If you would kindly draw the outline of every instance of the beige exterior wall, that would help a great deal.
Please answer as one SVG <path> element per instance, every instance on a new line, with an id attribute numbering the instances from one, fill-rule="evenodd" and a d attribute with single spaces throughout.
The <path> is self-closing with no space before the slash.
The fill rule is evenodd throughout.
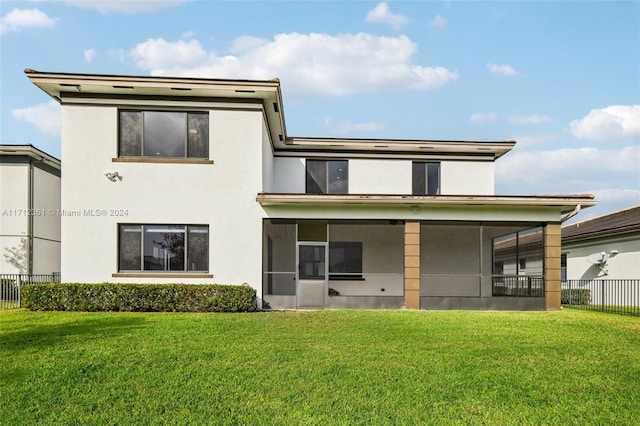
<path id="1" fill-rule="evenodd" d="M 405 226 L 405 233 L 404 238 L 405 242 L 404 259 L 405 263 L 404 282 L 404 297 L 405 295 L 404 306 L 405 309 L 421 309 L 420 288 L 420 276 L 421 270 L 420 266 L 421 250 L 421 237 L 420 233 L 421 229 L 419 221 L 406 221 Z"/>
<path id="2" fill-rule="evenodd" d="M 560 263 L 561 241 L 561 228 L 559 223 L 548 223 L 544 228 L 544 264 L 545 268 L 544 272 L 545 284 L 545 306 L 547 310 L 559 310 L 561 307 L 561 272 Z"/>

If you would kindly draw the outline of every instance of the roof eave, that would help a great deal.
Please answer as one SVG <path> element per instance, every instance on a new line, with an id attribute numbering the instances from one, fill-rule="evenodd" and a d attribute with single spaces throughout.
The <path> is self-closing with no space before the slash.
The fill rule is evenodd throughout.
<path id="1" fill-rule="evenodd" d="M 433 196 L 389 195 L 378 195 L 360 194 L 338 195 L 291 194 L 260 193 L 256 199 L 262 206 L 279 205 L 346 205 L 350 204 L 369 205 L 437 205 L 441 206 L 472 205 L 480 206 L 545 207 L 553 207 L 560 208 L 562 213 L 570 211 L 579 205 L 583 208 L 591 207 L 597 204 L 593 195 L 589 194 L 554 196 L 447 196 L 443 195 Z"/>

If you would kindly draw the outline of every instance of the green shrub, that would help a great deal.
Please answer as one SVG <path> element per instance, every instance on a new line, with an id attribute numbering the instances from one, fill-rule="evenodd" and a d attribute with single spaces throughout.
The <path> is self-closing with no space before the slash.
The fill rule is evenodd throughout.
<path id="1" fill-rule="evenodd" d="M 591 289 L 561 289 L 561 305 L 589 305 L 591 302 Z"/>
<path id="2" fill-rule="evenodd" d="M 47 283 L 26 285 L 22 287 L 22 306 L 31 310 L 46 311 L 116 311 L 139 312 L 238 312 L 253 310 L 257 291 L 248 285 L 190 284 L 123 284 L 105 283 L 97 284 L 75 283 Z"/>

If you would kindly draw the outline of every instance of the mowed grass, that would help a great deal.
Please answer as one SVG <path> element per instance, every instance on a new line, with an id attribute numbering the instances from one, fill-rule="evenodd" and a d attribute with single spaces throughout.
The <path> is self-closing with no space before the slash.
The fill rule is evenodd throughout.
<path id="1" fill-rule="evenodd" d="M 244 314 L 91 313 L 46 313 L 17 310 L 0 313 L 0 425 L 40 424 L 181 424 L 317 425 L 424 424 L 576 424 L 636 425 L 640 423 L 640 318 L 570 310 L 558 312 L 356 311 L 277 312 Z"/>

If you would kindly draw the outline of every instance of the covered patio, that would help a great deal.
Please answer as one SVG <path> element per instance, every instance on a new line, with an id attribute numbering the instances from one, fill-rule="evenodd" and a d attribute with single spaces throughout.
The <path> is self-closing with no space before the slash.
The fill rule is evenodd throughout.
<path id="1" fill-rule="evenodd" d="M 459 202 L 445 205 L 425 201 L 441 201 L 442 197 L 403 197 L 395 203 L 371 202 L 372 196 L 348 196 L 351 204 L 338 203 L 329 196 L 315 198 L 304 195 L 297 199 L 287 194 L 276 200 L 266 193 L 261 202 L 272 218 L 263 219 L 263 307 L 275 309 L 311 309 L 334 308 L 554 310 L 560 308 L 560 226 L 562 215 L 576 208 L 564 199 L 561 206 L 552 205 L 561 198 L 545 197 L 546 205 L 526 208 L 508 197 L 490 197 L 493 201 L 478 205 L 476 199 L 457 197 Z M 533 202 L 542 204 L 539 197 Z"/>

